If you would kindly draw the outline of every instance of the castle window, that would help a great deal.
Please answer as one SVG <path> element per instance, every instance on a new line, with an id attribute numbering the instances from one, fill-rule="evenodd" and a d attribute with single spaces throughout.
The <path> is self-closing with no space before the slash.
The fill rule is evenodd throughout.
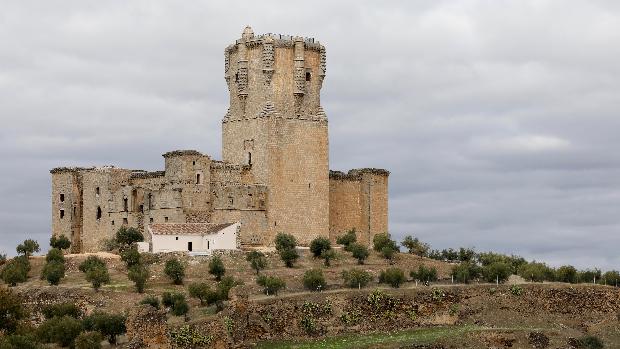
<path id="1" fill-rule="evenodd" d="M 168 222 L 169 218 L 168 217 L 164 217 L 164 221 L 167 222 Z"/>
<path id="2" fill-rule="evenodd" d="M 196 176 L 196 184 L 201 184 L 201 177 L 200 173 L 197 173 Z"/>
<path id="3" fill-rule="evenodd" d="M 150 223 L 153 223 L 154 221 L 155 220 L 151 217 L 149 220 Z"/>
<path id="4" fill-rule="evenodd" d="M 149 193 L 148 196 L 148 209 L 151 210 L 152 208 L 152 194 Z"/>
<path id="5" fill-rule="evenodd" d="M 194 161 L 191 163 L 195 166 L 196 165 L 196 161 Z"/>
<path id="6" fill-rule="evenodd" d="M 73 215 L 74 217 L 77 216 L 77 211 L 75 205 L 73 208 Z"/>
<path id="7" fill-rule="evenodd" d="M 123 225 L 127 225 L 128 223 L 128 219 L 127 218 L 123 218 Z"/>
<path id="8" fill-rule="evenodd" d="M 311 74 L 310 72 L 306 72 L 305 76 L 305 80 L 308 81 L 312 80 L 311 79 Z"/>
<path id="9" fill-rule="evenodd" d="M 248 165 L 250 165 L 251 167 L 252 163 L 252 155 L 250 151 L 248 154 Z"/>
<path id="10" fill-rule="evenodd" d="M 96 191 L 96 196 L 99 197 L 100 193 L 100 188 L 98 187 L 96 187 L 95 193 Z"/>
<path id="11" fill-rule="evenodd" d="M 239 74 L 237 73 L 235 73 L 235 82 L 239 82 Z"/>
<path id="12" fill-rule="evenodd" d="M 111 225 L 115 225 L 115 223 L 113 219 L 111 222 Z"/>
<path id="13" fill-rule="evenodd" d="M 175 237 L 175 240 L 179 240 L 179 238 L 177 237 Z"/>
<path id="14" fill-rule="evenodd" d="M 144 211 L 144 205 L 140 204 L 142 205 L 139 205 L 139 209 L 142 214 Z"/>
<path id="15" fill-rule="evenodd" d="M 65 198 L 64 194 L 61 193 L 60 196 L 60 202 L 64 202 Z"/>
<path id="16" fill-rule="evenodd" d="M 61 209 L 59 212 L 60 219 L 63 219 L 64 217 L 64 209 Z"/>
<path id="17" fill-rule="evenodd" d="M 308 183 L 308 187 L 310 190 L 311 186 L 311 183 Z"/>
<path id="18" fill-rule="evenodd" d="M 126 213 L 128 210 L 128 200 L 129 199 L 125 198 L 123 200 L 123 209 Z"/>
<path id="19" fill-rule="evenodd" d="M 102 211 L 100 207 L 99 206 L 97 207 L 96 218 L 98 220 L 100 220 L 102 215 Z"/>

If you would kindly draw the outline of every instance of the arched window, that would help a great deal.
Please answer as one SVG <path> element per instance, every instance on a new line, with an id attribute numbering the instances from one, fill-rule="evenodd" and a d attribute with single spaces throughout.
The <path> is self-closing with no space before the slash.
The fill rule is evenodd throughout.
<path id="1" fill-rule="evenodd" d="M 128 200 L 129 199 L 125 198 L 123 200 L 123 209 L 126 213 L 128 210 Z"/>
<path id="2" fill-rule="evenodd" d="M 96 218 L 98 220 L 100 220 L 102 215 L 102 211 L 100 207 L 99 206 L 97 207 Z"/>
<path id="3" fill-rule="evenodd" d="M 311 74 L 310 72 L 306 72 L 305 76 L 305 80 L 308 81 L 312 80 L 311 79 Z"/>
<path id="4" fill-rule="evenodd" d="M 200 173 L 197 173 L 196 176 L 196 184 L 201 184 L 201 177 Z"/>

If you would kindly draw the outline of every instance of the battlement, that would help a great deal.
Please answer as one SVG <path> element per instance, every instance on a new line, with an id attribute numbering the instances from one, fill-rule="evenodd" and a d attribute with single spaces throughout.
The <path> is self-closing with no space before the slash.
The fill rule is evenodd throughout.
<path id="1" fill-rule="evenodd" d="M 207 156 L 196 150 L 173 150 L 175 151 L 170 151 L 163 154 L 161 155 L 165 158 L 168 158 L 180 156 Z"/>
<path id="2" fill-rule="evenodd" d="M 107 165 L 105 166 L 80 167 L 57 167 L 50 170 L 50 174 L 68 173 L 85 172 L 108 172 L 111 170 L 125 170 L 127 169 L 117 168 L 112 165 Z"/>
<path id="3" fill-rule="evenodd" d="M 329 179 L 340 180 L 361 180 L 364 173 L 365 174 L 369 174 L 387 177 L 389 176 L 390 172 L 384 169 L 372 168 L 361 168 L 357 169 L 351 169 L 346 173 L 342 171 L 336 171 L 330 170 L 329 175 Z"/>
<path id="4" fill-rule="evenodd" d="M 152 172 L 146 171 L 135 171 L 131 173 L 130 178 L 131 179 L 144 179 L 153 178 L 164 177 L 165 175 L 165 171 L 150 171 Z"/>
<path id="5" fill-rule="evenodd" d="M 293 48 L 296 42 L 300 41 L 303 42 L 305 49 L 310 50 L 319 51 L 324 48 L 319 41 L 315 40 L 314 38 L 281 34 L 267 33 L 245 39 L 237 39 L 234 44 L 229 45 L 225 50 L 226 53 L 232 53 L 237 51 L 239 44 L 245 44 L 246 47 L 256 47 L 264 44 L 265 43 L 272 43 L 276 47 L 284 47 Z"/>

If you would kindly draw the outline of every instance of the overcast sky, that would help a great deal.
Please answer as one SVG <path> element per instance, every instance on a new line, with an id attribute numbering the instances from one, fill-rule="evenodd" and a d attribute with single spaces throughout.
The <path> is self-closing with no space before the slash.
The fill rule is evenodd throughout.
<path id="1" fill-rule="evenodd" d="M 221 159 L 221 120 L 227 108 L 228 94 L 223 76 L 223 49 L 237 38 L 248 23 L 257 34 L 269 32 L 315 37 L 327 47 L 327 71 L 321 100 L 329 119 L 330 168 L 340 170 L 364 166 L 390 169 L 390 231 L 397 239 L 411 233 L 438 248 L 465 246 L 518 254 L 557 265 L 568 263 L 581 267 L 620 268 L 620 50 L 620 1 L 517 0 L 457 1 L 233 1 L 50 1 L 0 0 L 0 250 L 12 254 L 18 241 L 33 236 L 46 246 L 50 233 L 50 168 L 60 166 L 112 164 L 127 168 L 163 169 L 162 153 L 175 149 L 196 149 Z"/>

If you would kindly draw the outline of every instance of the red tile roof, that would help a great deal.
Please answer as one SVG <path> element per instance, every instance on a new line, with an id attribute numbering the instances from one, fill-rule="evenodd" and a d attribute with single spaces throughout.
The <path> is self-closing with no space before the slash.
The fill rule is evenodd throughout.
<path id="1" fill-rule="evenodd" d="M 151 224 L 148 226 L 151 233 L 155 235 L 204 235 L 217 233 L 223 229 L 236 223 L 217 224 L 211 223 L 159 223 L 157 224 Z"/>

